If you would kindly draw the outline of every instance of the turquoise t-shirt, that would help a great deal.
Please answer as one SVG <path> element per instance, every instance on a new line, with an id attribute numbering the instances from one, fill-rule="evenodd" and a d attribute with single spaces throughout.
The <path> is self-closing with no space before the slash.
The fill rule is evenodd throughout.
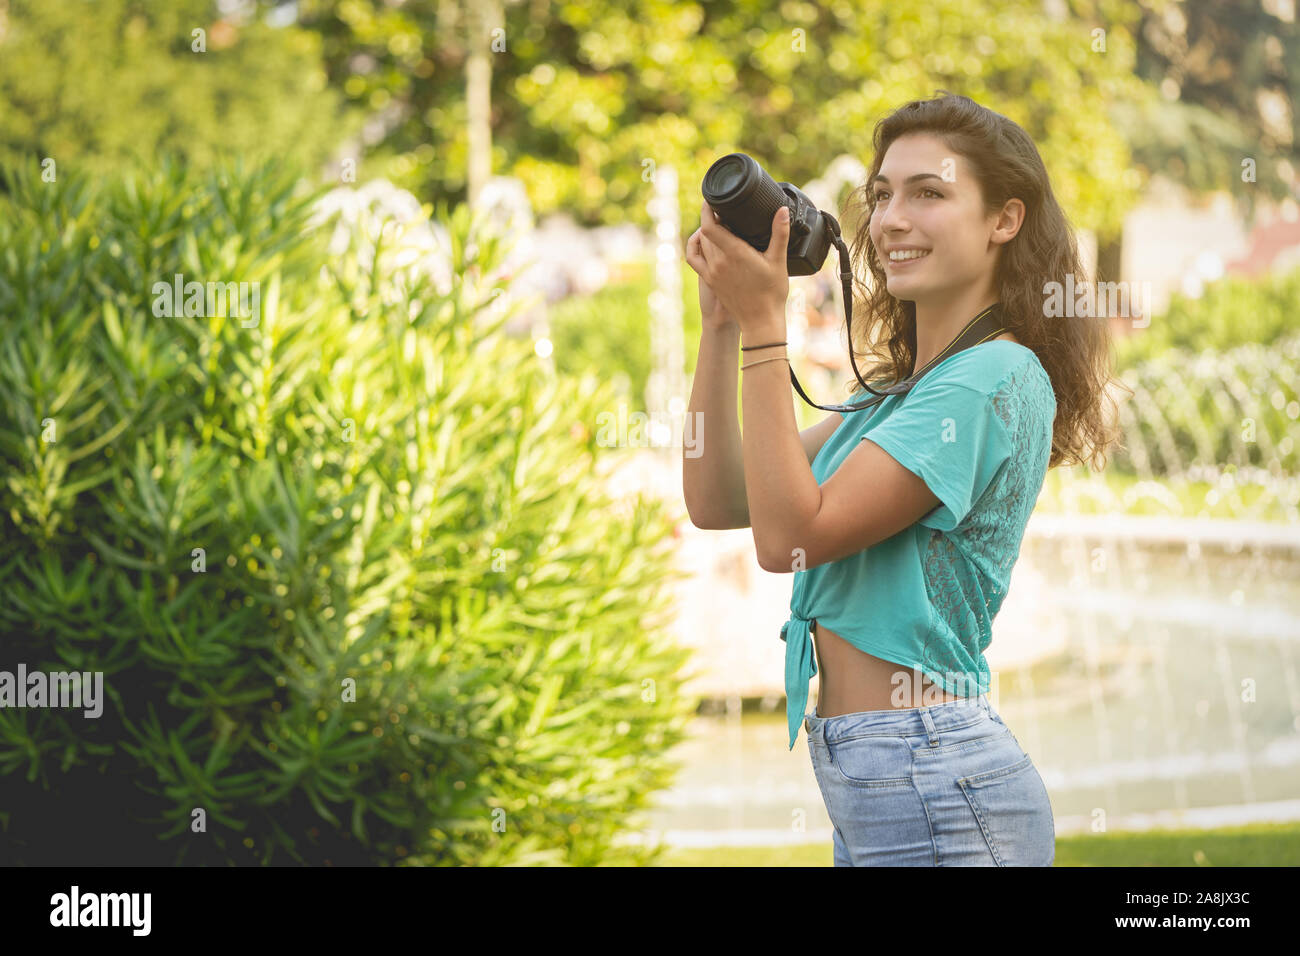
<path id="1" fill-rule="evenodd" d="M 975 696 L 989 691 L 990 674 L 983 652 L 991 642 L 991 623 L 1002 604 L 1026 525 L 1044 481 L 1051 450 L 1056 401 L 1050 378 L 1031 349 L 1007 340 L 992 340 L 958 352 L 932 368 L 905 396 L 891 395 L 871 408 L 848 413 L 814 459 L 811 470 L 821 486 L 863 439 L 869 439 L 924 481 L 942 503 L 909 528 L 856 554 L 794 574 L 790 619 L 780 631 L 786 646 L 785 682 L 791 750 L 806 711 L 810 679 L 817 673 L 811 627 L 815 620 L 868 654 L 920 671 L 931 681 L 957 696 Z M 850 402 L 870 397 L 863 389 Z"/>

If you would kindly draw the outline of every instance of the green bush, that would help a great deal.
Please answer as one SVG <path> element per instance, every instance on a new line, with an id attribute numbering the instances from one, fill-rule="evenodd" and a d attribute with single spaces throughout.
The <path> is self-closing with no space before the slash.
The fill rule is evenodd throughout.
<path id="1" fill-rule="evenodd" d="M 694 703 L 678 692 L 686 652 L 663 639 L 671 528 L 656 502 L 610 503 L 595 473 L 597 414 L 613 402 L 608 385 L 549 376 L 525 344 L 505 337 L 491 307 L 501 249 L 458 209 L 450 218 L 452 282 L 444 289 L 394 265 L 396 233 L 351 229 L 345 252 L 331 251 L 310 216 L 319 191 L 300 189 L 298 171 L 275 164 L 195 173 L 169 162 L 98 190 L 76 175 L 43 184 L 35 165 L 0 169 L 7 195 L 0 195 L 0 520 L 0 669 L 103 671 L 103 716 L 56 708 L 0 709 L 0 861 L 23 863 L 352 863 L 463 864 L 649 862 L 658 854 L 618 841 L 677 767 L 664 754 L 680 740 Z M 187 280 L 260 283 L 261 316 L 156 314 L 155 283 Z M 206 812 L 206 832 L 193 831 L 196 807 Z"/>
<path id="2" fill-rule="evenodd" d="M 1123 404 L 1124 448 L 1114 452 L 1112 459 L 1117 472 L 1153 477 L 1186 476 L 1196 465 L 1265 470 L 1275 476 L 1296 473 L 1300 458 L 1300 336 L 1292 335 L 1263 344 L 1246 343 L 1217 354 L 1173 347 L 1121 373 L 1121 379 L 1135 394 Z M 1240 473 L 1238 477 L 1250 483 L 1253 479 Z"/>
<path id="3" fill-rule="evenodd" d="M 1300 300 L 1300 269 L 1255 279 L 1231 277 L 1207 284 L 1200 298 L 1190 298 L 1181 293 L 1174 293 L 1165 312 L 1152 320 L 1150 326 L 1116 340 L 1118 368 L 1133 368 L 1148 360 L 1177 349 L 1195 352 L 1222 352 L 1239 346 L 1253 344 L 1267 347 L 1296 330 L 1296 307 Z"/>
<path id="4" fill-rule="evenodd" d="M 645 411 L 646 391 L 652 361 L 649 298 L 655 286 L 654 271 L 648 263 L 640 263 L 629 279 L 612 283 L 592 294 L 567 298 L 553 307 L 549 317 L 557 371 L 574 376 L 590 374 L 610 383 L 618 397 L 634 410 Z M 682 283 L 685 370 L 689 377 L 694 371 L 701 330 L 701 319 L 698 298 L 698 277 L 683 261 L 681 265 Z"/>

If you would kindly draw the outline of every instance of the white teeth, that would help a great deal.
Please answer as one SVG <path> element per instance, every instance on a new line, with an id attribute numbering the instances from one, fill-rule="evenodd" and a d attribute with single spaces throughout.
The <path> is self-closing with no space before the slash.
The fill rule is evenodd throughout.
<path id="1" fill-rule="evenodd" d="M 929 254 L 929 251 L 907 250 L 905 251 L 891 251 L 888 258 L 892 261 L 902 261 L 910 259 L 919 258 Z"/>

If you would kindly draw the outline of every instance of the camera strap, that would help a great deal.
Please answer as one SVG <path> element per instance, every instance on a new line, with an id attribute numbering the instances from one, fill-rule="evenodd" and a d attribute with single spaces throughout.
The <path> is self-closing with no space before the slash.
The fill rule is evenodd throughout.
<path id="1" fill-rule="evenodd" d="M 850 412 L 872 407 L 891 395 L 904 395 L 932 368 L 950 356 L 1002 334 L 1006 331 L 1001 322 L 1003 314 L 1000 303 L 994 303 L 973 318 L 948 346 L 923 367 L 902 382 L 885 387 L 882 391 L 875 390 L 863 380 L 853 356 L 851 328 L 852 298 L 852 277 L 849 252 L 840 234 L 838 223 L 833 216 L 824 214 L 829 221 L 836 245 L 840 253 L 840 278 L 842 283 L 849 343 L 849 357 L 855 376 L 864 389 L 876 397 L 857 404 L 820 405 L 810 400 L 799 383 L 791 366 L 790 373 L 792 385 L 801 398 L 810 406 L 827 411 Z"/>

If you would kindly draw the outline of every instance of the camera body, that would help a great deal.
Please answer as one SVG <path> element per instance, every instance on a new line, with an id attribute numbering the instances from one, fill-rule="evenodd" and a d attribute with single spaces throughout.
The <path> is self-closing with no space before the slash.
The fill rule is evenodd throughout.
<path id="1" fill-rule="evenodd" d="M 788 182 L 775 182 L 754 159 L 743 153 L 731 153 L 717 160 L 704 175 L 702 193 L 725 227 L 759 251 L 766 251 L 771 240 L 771 224 L 778 208 L 785 205 L 790 211 L 790 230 L 787 251 L 787 275 L 806 276 L 818 272 L 840 232 L 838 223 L 833 216 L 818 209 L 802 191 Z"/>

